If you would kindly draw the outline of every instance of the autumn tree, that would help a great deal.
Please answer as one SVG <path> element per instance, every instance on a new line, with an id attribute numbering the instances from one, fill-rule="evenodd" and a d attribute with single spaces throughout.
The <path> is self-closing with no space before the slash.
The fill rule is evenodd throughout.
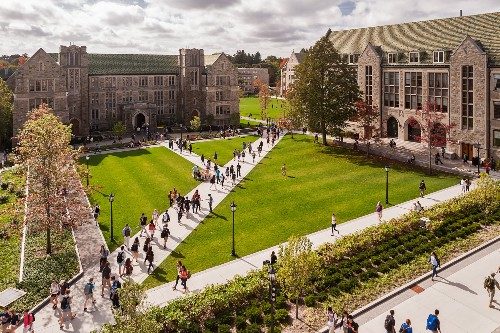
<path id="1" fill-rule="evenodd" d="M 197 131 L 201 129 L 201 120 L 199 116 L 194 116 L 192 120 L 190 122 L 190 126 L 192 130 Z"/>
<path id="2" fill-rule="evenodd" d="M 13 95 L 11 91 L 7 85 L 5 81 L 0 78 L 0 148 L 4 149 L 10 147 L 12 134 L 12 117 L 13 107 L 12 103 L 13 99 Z"/>
<path id="3" fill-rule="evenodd" d="M 126 131 L 126 126 L 121 121 L 117 121 L 113 126 L 112 130 L 114 135 L 120 140 L 121 140 Z"/>
<path id="4" fill-rule="evenodd" d="M 346 127 L 347 123 L 356 113 L 355 101 L 359 100 L 361 94 L 359 90 L 354 70 L 342 61 L 341 56 L 335 48 L 330 38 L 331 30 L 309 49 L 303 61 L 295 67 L 295 79 L 287 95 L 292 105 L 292 112 L 296 112 L 302 115 L 311 130 L 322 133 L 322 143 L 327 146 L 326 136 L 328 132 L 334 132 Z"/>
<path id="5" fill-rule="evenodd" d="M 427 144 L 428 156 L 429 157 L 428 164 L 428 171 L 430 175 L 432 172 L 432 165 L 433 149 L 440 147 L 446 147 L 447 143 L 449 140 L 449 134 L 452 128 L 455 127 L 455 124 L 447 124 L 448 114 L 442 112 L 436 104 L 429 101 L 423 105 L 422 110 L 417 110 L 416 115 L 409 118 L 408 125 L 414 128 L 416 127 L 420 127 L 421 132 L 420 136 L 415 137 L 416 140 Z"/>
<path id="6" fill-rule="evenodd" d="M 300 298 L 311 288 L 311 284 L 310 280 L 317 274 L 317 270 L 320 262 L 317 253 L 312 250 L 312 242 L 305 236 L 300 237 L 292 236 L 285 245 L 280 245 L 279 252 L 278 268 L 276 277 L 278 282 L 287 296 L 294 299 L 296 304 L 296 312 L 295 317 L 298 318 L 298 303 Z"/>
<path id="7" fill-rule="evenodd" d="M 270 93 L 269 86 L 258 79 L 257 79 L 253 82 L 253 86 L 257 88 L 258 90 L 259 104 L 261 112 L 261 119 L 263 120 L 268 117 L 267 116 L 267 110 L 270 99 Z"/>
<path id="8" fill-rule="evenodd" d="M 16 151 L 17 162 L 27 171 L 28 193 L 27 201 L 28 205 L 27 222 L 31 230 L 38 230 L 46 232 L 46 254 L 52 254 L 51 231 L 60 231 L 65 227 L 70 227 L 85 220 L 89 215 L 88 207 L 82 204 L 81 196 L 75 194 L 77 175 L 74 167 L 78 152 L 70 146 L 71 134 L 71 127 L 63 124 L 47 105 L 42 105 L 38 108 L 33 110 L 28 114 L 28 118 L 18 136 L 18 145 Z"/>

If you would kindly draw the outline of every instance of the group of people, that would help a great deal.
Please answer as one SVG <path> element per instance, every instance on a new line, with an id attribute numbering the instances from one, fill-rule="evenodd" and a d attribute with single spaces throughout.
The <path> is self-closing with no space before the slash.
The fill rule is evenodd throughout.
<path id="1" fill-rule="evenodd" d="M 437 308 L 433 313 L 429 314 L 425 323 L 427 332 L 437 333 L 441 333 L 440 322 L 439 317 L 439 311 Z M 386 333 L 396 333 L 396 321 L 394 317 L 395 313 L 395 310 L 390 310 L 389 314 L 386 317 L 384 321 L 384 329 Z M 404 333 L 413 333 L 413 329 L 412 324 L 410 319 L 406 319 L 399 327 L 397 332 Z"/>
<path id="2" fill-rule="evenodd" d="M 463 193 L 469 192 L 471 183 L 471 180 L 467 178 L 463 177 L 460 181 L 461 188 Z"/>
<path id="3" fill-rule="evenodd" d="M 334 311 L 332 307 L 328 307 L 326 313 L 327 321 L 327 325 L 329 329 L 329 333 L 334 333 L 336 328 L 342 329 L 342 333 L 358 333 L 359 324 L 354 321 L 354 317 L 345 310 L 343 311 L 342 316 L 339 317 Z"/>
<path id="4" fill-rule="evenodd" d="M 11 309 L 7 308 L 2 312 L 0 313 L 0 317 L 1 333 L 14 333 L 21 324 L 23 327 L 23 333 L 33 332 L 33 323 L 35 320 L 35 315 L 27 310 L 24 310 L 22 314 L 18 313 Z"/>

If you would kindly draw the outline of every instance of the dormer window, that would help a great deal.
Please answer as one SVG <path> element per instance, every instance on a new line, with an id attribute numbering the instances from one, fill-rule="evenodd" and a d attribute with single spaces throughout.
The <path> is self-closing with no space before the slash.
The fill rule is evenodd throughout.
<path id="1" fill-rule="evenodd" d="M 419 56 L 420 56 L 419 52 L 409 52 L 409 62 L 412 63 L 419 63 L 420 61 Z"/>
<path id="2" fill-rule="evenodd" d="M 397 63 L 397 53 L 388 53 L 388 62 L 389 64 L 393 64 Z"/>
<path id="3" fill-rule="evenodd" d="M 355 64 L 359 61 L 358 60 L 359 55 L 357 54 L 349 54 L 348 57 L 348 64 Z"/>
<path id="4" fill-rule="evenodd" d="M 444 63 L 445 55 L 444 51 L 434 51 L 433 54 L 433 62 L 436 63 Z"/>

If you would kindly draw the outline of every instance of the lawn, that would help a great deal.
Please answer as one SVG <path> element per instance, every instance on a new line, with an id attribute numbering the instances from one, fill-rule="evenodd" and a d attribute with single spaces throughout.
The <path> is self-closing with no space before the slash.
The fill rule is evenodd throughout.
<path id="1" fill-rule="evenodd" d="M 233 158 L 233 153 L 234 149 L 241 150 L 243 141 L 247 143 L 256 141 L 259 137 L 254 135 L 248 135 L 250 136 L 238 137 L 233 137 L 225 139 L 219 140 L 215 140 L 193 143 L 193 152 L 201 156 L 204 153 L 205 158 L 209 158 L 213 160 L 214 153 L 217 152 L 218 157 L 217 162 L 218 165 L 224 165 L 228 162 Z"/>
<path id="2" fill-rule="evenodd" d="M 189 192 L 198 184 L 191 176 L 191 163 L 164 147 L 156 147 L 102 155 L 92 155 L 89 162 L 92 183 L 100 189 L 91 195 L 91 201 L 99 204 L 101 208 L 100 227 L 110 248 L 113 249 L 122 244 L 123 239 L 121 230 L 128 222 L 134 233 L 140 230 L 139 225 L 139 216 L 144 212 L 150 218 L 155 208 L 163 212 L 168 206 L 167 194 L 174 186 L 182 194 Z M 107 196 L 112 192 L 116 196 L 113 203 L 114 243 L 110 243 L 110 204 Z"/>
<path id="3" fill-rule="evenodd" d="M 257 119 L 261 119 L 261 111 L 258 97 L 245 97 L 240 99 L 240 115 L 247 117 L 251 117 Z M 286 101 L 282 99 L 270 98 L 267 110 L 266 108 L 267 115 L 269 118 L 274 119 L 282 118 L 284 114 L 284 107 L 286 116 Z M 243 124 L 247 124 L 248 121 L 242 120 Z"/>
<path id="4" fill-rule="evenodd" d="M 376 202 L 385 200 L 385 162 L 338 147 L 325 147 L 314 144 L 311 137 L 295 135 L 293 139 L 287 135 L 214 211 L 197 229 L 192 232 L 176 250 L 145 282 L 149 288 L 171 280 L 175 277 L 175 261 L 181 259 L 192 272 L 200 271 L 231 260 L 231 212 L 228 205 L 234 200 L 238 207 L 236 213 L 236 251 L 239 256 L 244 256 L 267 248 L 285 241 L 292 235 L 304 235 L 329 227 L 331 212 L 335 210 L 339 224 L 373 212 Z M 409 169 L 405 165 L 391 165 L 390 176 L 390 203 L 396 204 L 415 198 L 418 194 L 418 185 L 421 179 L 425 179 L 429 193 L 458 183 L 458 177 L 450 175 L 441 175 L 430 177 L 419 170 Z M 288 174 L 286 178 L 281 175 L 280 168 L 283 163 L 287 164 Z"/>
<path id="5" fill-rule="evenodd" d="M 243 128 L 251 127 L 255 127 L 263 125 L 265 125 L 265 123 L 258 122 L 258 121 L 243 119 L 241 117 L 240 122 L 240 126 Z"/>

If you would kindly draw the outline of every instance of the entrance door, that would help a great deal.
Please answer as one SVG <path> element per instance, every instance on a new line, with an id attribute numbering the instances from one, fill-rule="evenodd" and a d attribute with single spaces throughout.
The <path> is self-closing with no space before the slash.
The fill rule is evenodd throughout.
<path id="1" fill-rule="evenodd" d="M 408 141 L 415 142 L 420 142 L 421 140 L 421 128 L 419 123 L 415 121 L 416 122 L 409 123 L 408 126 Z"/>
<path id="2" fill-rule="evenodd" d="M 387 136 L 390 138 L 398 138 L 398 122 L 394 117 L 390 117 L 387 121 Z"/>
<path id="3" fill-rule="evenodd" d="M 463 160 L 464 154 L 467 154 L 467 160 L 471 160 L 474 156 L 474 148 L 472 144 L 462 142 L 461 145 L 461 157 Z"/>
<path id="4" fill-rule="evenodd" d="M 141 128 L 141 130 L 146 121 L 145 116 L 143 113 L 139 113 L 136 115 L 135 124 L 135 131 L 138 127 Z"/>

